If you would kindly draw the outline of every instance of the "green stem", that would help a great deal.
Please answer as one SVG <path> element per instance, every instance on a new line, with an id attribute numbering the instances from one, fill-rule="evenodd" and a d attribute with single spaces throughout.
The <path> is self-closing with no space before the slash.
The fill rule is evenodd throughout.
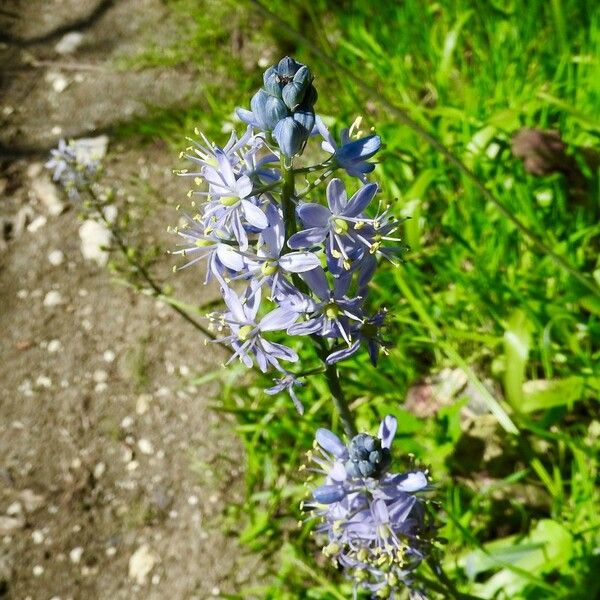
<path id="1" fill-rule="evenodd" d="M 347 403 L 340 384 L 337 368 L 333 365 L 327 365 L 326 360 L 329 349 L 325 340 L 312 335 L 313 340 L 318 347 L 318 353 L 325 369 L 326 380 L 334 403 L 338 411 L 346 434 L 350 438 L 355 436 L 357 432 Z M 287 246 L 287 241 L 297 230 L 294 199 L 295 193 L 295 173 L 290 160 L 289 164 L 283 156 L 281 162 L 283 182 L 281 202 L 285 227 L 285 234 L 284 253 Z"/>
<path id="2" fill-rule="evenodd" d="M 283 214 L 285 229 L 285 240 L 283 252 L 287 252 L 287 240 L 297 231 L 295 213 L 294 197 L 295 191 L 295 174 L 290 160 L 288 165 L 286 158 L 282 156 L 281 163 L 283 182 L 281 197 Z"/>

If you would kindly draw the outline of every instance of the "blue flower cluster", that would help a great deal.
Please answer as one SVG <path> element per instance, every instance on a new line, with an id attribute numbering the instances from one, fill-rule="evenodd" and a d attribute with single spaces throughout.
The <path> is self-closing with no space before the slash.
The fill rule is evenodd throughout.
<path id="1" fill-rule="evenodd" d="M 316 434 L 315 450 L 309 452 L 309 458 L 317 467 L 311 470 L 326 476 L 325 483 L 313 490 L 313 500 L 304 504 L 321 521 L 315 530 L 327 537 L 323 553 L 334 560 L 354 582 L 356 587 L 368 590 L 374 598 L 396 598 L 400 588 L 406 586 L 418 595 L 412 574 L 427 554 L 431 538 L 431 528 L 424 506 L 424 499 L 417 494 L 428 489 L 428 480 L 425 472 L 419 470 L 398 474 L 388 472 L 390 464 L 390 449 L 397 425 L 395 417 L 387 416 L 381 422 L 377 438 L 361 432 L 346 445 L 331 430 L 319 429 Z"/>
<path id="2" fill-rule="evenodd" d="M 384 344 L 380 334 L 385 312 L 368 313 L 365 304 L 367 292 L 379 256 L 393 260 L 403 248 L 394 236 L 398 222 L 374 200 L 380 188 L 365 177 L 375 166 L 369 161 L 382 145 L 377 135 L 362 136 L 352 128 L 344 131 L 338 144 L 312 108 L 317 96 L 309 68 L 287 57 L 264 73 L 264 87 L 251 100 L 252 111 L 238 109 L 239 116 L 249 124 L 241 138 L 234 132 L 224 147 L 215 146 L 200 131 L 183 154 L 194 167 L 178 173 L 194 179 L 195 186 L 188 196 L 202 198 L 202 203 L 192 202 L 193 212 L 184 216 L 185 223 L 175 230 L 184 240 L 177 252 L 188 259 L 184 268 L 204 259 L 207 265 L 207 280 L 213 276 L 219 283 L 227 310 L 207 316 L 220 334 L 218 341 L 230 345 L 234 356 L 250 367 L 255 364 L 264 372 L 273 368 L 280 376 L 267 393 L 289 392 L 298 409 L 301 405 L 293 389 L 302 382 L 283 365 L 298 362 L 296 351 L 269 338 L 272 332 L 283 332 L 295 336 L 317 336 L 325 339 L 328 350 L 326 361 L 329 365 L 351 356 L 364 344 L 374 365 Z M 302 151 L 311 133 L 320 134 L 327 157 L 320 165 L 295 169 L 292 157 Z M 288 228 L 283 196 L 286 180 L 319 171 L 321 175 L 303 191 L 288 190 L 287 202 L 292 204 L 293 229 Z M 359 180 L 358 190 L 349 194 L 341 178 L 331 178 L 339 170 Z M 330 178 L 323 203 L 318 190 L 318 182 Z"/>
<path id="3" fill-rule="evenodd" d="M 71 201 L 76 201 L 80 199 L 80 193 L 95 180 L 100 170 L 100 162 L 86 155 L 87 153 L 78 152 L 78 148 L 76 142 L 67 142 L 61 138 L 57 148 L 51 150 L 51 156 L 44 166 L 52 171 L 53 180 L 58 182 L 66 191 Z"/>

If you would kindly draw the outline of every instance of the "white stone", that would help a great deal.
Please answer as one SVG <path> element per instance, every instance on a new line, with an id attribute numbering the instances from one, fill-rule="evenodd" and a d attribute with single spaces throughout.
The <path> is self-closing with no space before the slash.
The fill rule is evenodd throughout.
<path id="1" fill-rule="evenodd" d="M 41 376 L 38 376 L 35 383 L 37 387 L 48 389 L 52 386 L 52 380 L 48 377 L 43 375 L 39 375 Z"/>
<path id="2" fill-rule="evenodd" d="M 12 516 L 16 516 L 22 514 L 23 510 L 23 508 L 20 502 L 16 501 L 12 503 L 11 503 L 6 510 L 6 514 Z"/>
<path id="3" fill-rule="evenodd" d="M 108 350 L 103 353 L 103 360 L 108 363 L 112 363 L 115 359 L 116 357 L 115 353 L 111 350 Z"/>
<path id="4" fill-rule="evenodd" d="M 42 215 L 38 215 L 27 227 L 27 231 L 31 233 L 35 233 L 39 230 L 46 225 L 47 221 L 46 217 Z"/>
<path id="5" fill-rule="evenodd" d="M 48 214 L 52 216 L 58 216 L 66 209 L 66 205 L 61 199 L 57 186 L 46 176 L 42 176 L 33 180 L 31 184 L 31 191 L 34 196 L 43 206 Z"/>
<path id="6" fill-rule="evenodd" d="M 195 506 L 198 504 L 199 500 L 197 496 L 193 495 L 192 495 L 190 496 L 189 496 L 187 501 L 190 506 Z"/>
<path id="7" fill-rule="evenodd" d="M 49 353 L 54 353 L 58 352 L 62 349 L 62 345 L 59 339 L 54 339 L 49 342 L 48 341 L 47 349 Z"/>
<path id="8" fill-rule="evenodd" d="M 106 466 L 104 462 L 100 462 L 95 465 L 93 473 L 94 477 L 96 480 L 100 479 L 105 472 L 106 470 Z"/>
<path id="9" fill-rule="evenodd" d="M 149 407 L 150 403 L 152 399 L 151 395 L 147 394 L 142 394 L 137 398 L 136 405 L 136 412 L 138 415 L 142 415 L 146 413 Z"/>
<path id="10" fill-rule="evenodd" d="M 44 539 L 44 533 L 40 530 L 34 530 L 31 535 L 33 543 L 37 545 L 43 543 Z"/>
<path id="11" fill-rule="evenodd" d="M 106 155 L 109 139 L 107 135 L 102 135 L 100 136 L 85 138 L 81 138 L 73 140 L 73 144 L 76 156 L 78 161 L 83 163 L 88 162 L 100 161 Z"/>
<path id="12" fill-rule="evenodd" d="M 74 547 L 69 553 L 69 557 L 72 563 L 76 564 L 79 563 L 83 554 L 83 548 L 81 547 Z"/>
<path id="13" fill-rule="evenodd" d="M 29 513 L 37 510 L 42 507 L 45 503 L 45 498 L 43 495 L 35 493 L 33 490 L 26 488 L 19 495 L 24 507 L 25 511 Z"/>
<path id="14" fill-rule="evenodd" d="M 109 253 L 105 248 L 110 246 L 112 238 L 111 232 L 104 224 L 94 220 L 88 219 L 79 227 L 79 235 L 81 242 L 81 250 L 83 257 L 87 260 L 93 260 L 100 266 L 104 266 L 108 263 Z"/>
<path id="15" fill-rule="evenodd" d="M 154 448 L 150 440 L 149 440 L 145 438 L 142 438 L 138 440 L 138 444 L 137 444 L 139 449 L 142 454 L 149 455 L 153 454 L 154 452 Z"/>
<path id="16" fill-rule="evenodd" d="M 38 577 L 42 575 L 44 572 L 44 568 L 40 565 L 35 565 L 32 570 L 34 576 Z"/>
<path id="17" fill-rule="evenodd" d="M 105 370 L 99 369 L 93 372 L 93 380 L 97 383 L 105 382 L 108 378 L 108 375 Z"/>
<path id="18" fill-rule="evenodd" d="M 64 303 L 62 296 L 59 291 L 55 290 L 50 290 L 45 296 L 42 304 L 46 307 L 54 307 L 60 305 Z"/>
<path id="19" fill-rule="evenodd" d="M 71 54 L 76 51 L 81 44 L 83 40 L 83 34 L 79 32 L 69 32 L 64 35 L 55 46 L 54 48 L 57 53 L 63 55 Z"/>
<path id="20" fill-rule="evenodd" d="M 133 417 L 129 416 L 125 416 L 122 420 L 120 426 L 124 429 L 128 429 L 132 427 L 134 423 L 134 421 Z"/>
<path id="21" fill-rule="evenodd" d="M 22 516 L 0 516 L 0 535 L 8 535 L 15 531 L 15 530 L 20 529 L 25 526 L 25 521 Z"/>
<path id="22" fill-rule="evenodd" d="M 158 559 L 152 552 L 148 544 L 142 544 L 133 554 L 130 558 L 128 571 L 129 573 L 129 577 L 135 581 L 139 585 L 145 584 L 148 576 L 152 570 Z"/>
<path id="23" fill-rule="evenodd" d="M 48 260 L 52 266 L 60 266 L 64 261 L 64 253 L 60 250 L 51 250 L 48 255 Z"/>
<path id="24" fill-rule="evenodd" d="M 115 547 L 113 546 L 111 546 L 106 549 L 105 553 L 107 557 L 111 557 L 115 556 L 117 551 Z"/>

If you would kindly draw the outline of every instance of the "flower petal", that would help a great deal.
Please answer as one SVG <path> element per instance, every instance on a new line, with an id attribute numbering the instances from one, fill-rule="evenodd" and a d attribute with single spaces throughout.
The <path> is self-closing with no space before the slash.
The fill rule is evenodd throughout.
<path id="1" fill-rule="evenodd" d="M 342 487 L 337 485 L 323 485 L 313 490 L 313 498 L 318 502 L 322 504 L 330 504 L 341 501 L 345 497 L 346 493 Z"/>
<path id="2" fill-rule="evenodd" d="M 398 485 L 398 490 L 406 492 L 414 492 L 422 490 L 426 488 L 428 484 L 427 478 L 425 474 L 419 470 L 415 472 L 407 473 L 404 480 Z"/>
<path id="3" fill-rule="evenodd" d="M 344 184 L 340 179 L 334 178 L 329 183 L 327 187 L 326 194 L 329 207 L 331 211 L 334 215 L 339 215 L 343 213 L 347 203 L 347 196 Z"/>
<path id="4" fill-rule="evenodd" d="M 395 435 L 397 427 L 397 419 L 391 415 L 387 415 L 381 422 L 379 429 L 378 436 L 382 443 L 382 447 L 388 449 L 391 447 L 393 439 Z"/>
<path id="5" fill-rule="evenodd" d="M 305 203 L 298 206 L 297 213 L 303 223 L 307 228 L 320 227 L 327 227 L 329 220 L 332 215 L 331 211 L 326 207 L 316 203 Z"/>
<path id="6" fill-rule="evenodd" d="M 260 321 L 260 331 L 266 331 L 285 330 L 293 324 L 298 319 L 298 314 L 288 308 L 279 307 L 266 314 Z"/>
<path id="7" fill-rule="evenodd" d="M 313 227 L 294 234 L 288 239 L 288 247 L 292 249 L 297 249 L 310 247 L 322 243 L 328 235 L 328 229 L 324 227 Z"/>
<path id="8" fill-rule="evenodd" d="M 302 273 L 311 270 L 320 266 L 320 260 L 315 254 L 308 252 L 292 252 L 282 256 L 279 260 L 279 265 L 286 271 L 293 273 Z"/>
<path id="9" fill-rule="evenodd" d="M 344 210 L 344 215 L 350 217 L 358 216 L 368 205 L 377 191 L 378 187 L 377 184 L 372 183 L 364 186 L 357 191 L 348 202 L 348 203 Z"/>
<path id="10" fill-rule="evenodd" d="M 318 444 L 326 451 L 338 458 L 345 458 L 347 455 L 347 448 L 336 434 L 325 428 L 319 428 L 316 432 L 315 438 Z"/>
<path id="11" fill-rule="evenodd" d="M 268 221 L 266 216 L 264 212 L 258 207 L 251 202 L 247 200 L 242 200 L 241 202 L 243 211 L 245 216 L 248 223 L 259 229 L 265 229 L 268 225 Z"/>
<path id="12" fill-rule="evenodd" d="M 216 254 L 223 265 L 232 270 L 238 272 L 244 270 L 244 258 L 235 250 L 232 247 L 225 244 L 219 244 L 216 250 Z"/>

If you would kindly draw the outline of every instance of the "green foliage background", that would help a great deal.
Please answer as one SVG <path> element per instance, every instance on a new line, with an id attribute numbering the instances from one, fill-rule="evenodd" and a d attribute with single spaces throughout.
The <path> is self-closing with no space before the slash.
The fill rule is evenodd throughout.
<path id="1" fill-rule="evenodd" d="M 300 44 L 275 22 L 264 18 L 251 2 L 166 1 L 181 20 L 187 34 L 169 50 L 151 50 L 138 57 L 138 64 L 186 64 L 211 78 L 202 103 L 124 126 L 121 134 L 160 137 L 179 150 L 197 125 L 217 141 L 226 139 L 223 122 L 231 123 L 234 106 L 246 105 L 261 79 L 260 57 L 270 64 L 286 52 L 311 65 L 319 92 L 318 112 L 332 119 L 337 131 L 362 113 L 366 127 L 375 127 L 385 143 L 375 175 L 396 215 L 405 218 L 403 237 L 411 248 L 401 269 L 383 266 L 372 287 L 372 305 L 389 307 L 390 354 L 375 371 L 362 353 L 340 369 L 360 429 L 373 431 L 382 415 L 393 413 L 400 422 L 395 451 L 399 468 L 413 455 L 418 463 L 428 465 L 438 487 L 440 534 L 447 540 L 444 565 L 462 590 L 485 598 L 514 599 L 569 598 L 593 599 L 600 595 L 598 452 L 600 448 L 600 297 L 533 244 L 467 178 L 412 129 L 398 122 L 376 95 L 365 95 L 351 79 L 312 53 L 316 47 L 390 99 L 464 162 L 512 215 L 580 273 L 600 285 L 599 241 L 600 87 L 600 6 L 587 0 L 479 2 L 463 0 L 433 2 L 271 1 L 267 6 L 310 41 Z M 347 598 L 350 590 L 318 554 L 307 523 L 298 527 L 299 501 L 307 494 L 299 468 L 318 426 L 338 427 L 323 381 L 315 380 L 301 392 L 307 414 L 298 417 L 288 399 L 267 397 L 262 391 L 267 382 L 259 379 L 243 389 L 236 387 L 240 369 L 205 375 L 202 379 L 223 377 L 223 400 L 215 409 L 234 412 L 247 452 L 247 503 L 229 507 L 226 522 L 245 544 L 274 564 L 274 580 L 264 588 L 240 591 L 236 598 Z M 542 176 L 529 175 L 511 150 L 511 137 L 523 126 L 559 131 L 578 176 L 564 168 Z M 485 409 L 486 395 L 500 401 L 519 429 L 517 434 L 506 433 Z M 298 345 L 308 364 L 314 358 Z"/>

